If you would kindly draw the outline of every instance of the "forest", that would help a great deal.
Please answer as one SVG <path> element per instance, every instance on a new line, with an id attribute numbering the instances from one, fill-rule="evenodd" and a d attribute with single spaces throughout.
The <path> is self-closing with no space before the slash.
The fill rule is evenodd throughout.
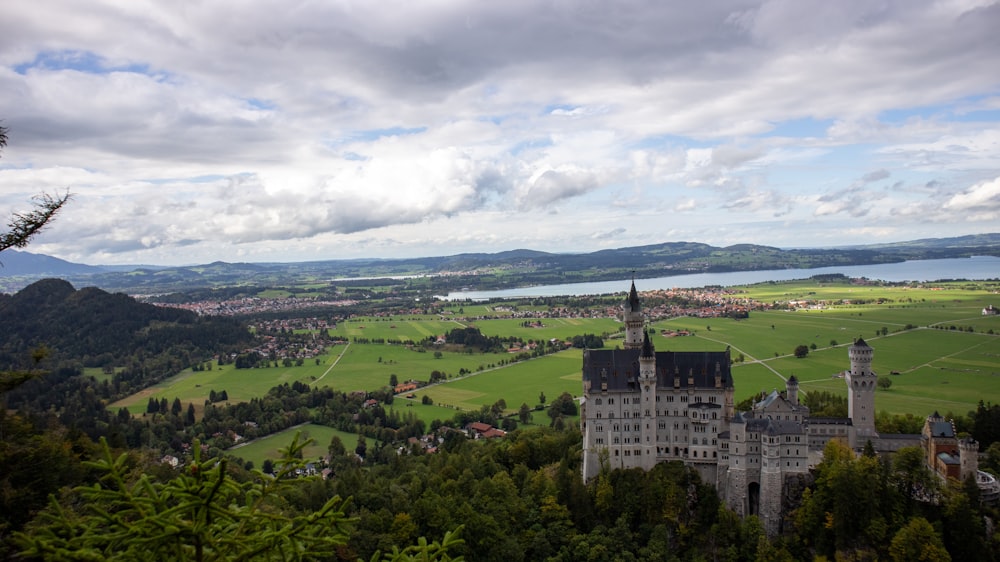
<path id="1" fill-rule="evenodd" d="M 232 356 L 251 342 L 248 328 L 238 320 L 202 318 L 92 289 L 76 290 L 60 281 L 44 284 L 0 300 L 0 310 L 15 329 L 3 332 L 4 382 L 0 412 L 0 557 L 22 553 L 26 559 L 133 559 L 152 552 L 164 559 L 235 559 L 372 560 L 388 559 L 547 560 L 998 560 L 997 507 L 980 505 L 977 487 L 966 482 L 940 482 L 923 466 L 920 450 L 902 450 L 890 459 L 856 455 L 835 441 L 789 503 L 780 535 L 768 538 L 756 517 L 741 519 L 724 507 L 714 487 L 679 463 L 660 464 L 653 471 L 605 470 L 588 483 L 581 480 L 581 435 L 575 423 L 564 423 L 562 416 L 575 416 L 576 403 L 568 394 L 551 400 L 547 424 L 528 415 L 504 418 L 497 404 L 429 423 L 389 408 L 395 398 L 389 389 L 359 395 L 297 382 L 276 385 L 263 395 L 244 402 L 209 401 L 196 409 L 175 399 L 148 400 L 144 414 L 109 410 L 107 404 L 185 366 L 206 364 L 211 357 Z M 336 437 L 324 444 L 329 457 L 308 471 L 298 437 L 287 446 L 283 460 L 259 468 L 227 451 L 237 440 L 269 435 L 308 422 L 362 435 L 356 448 L 348 448 Z M 957 431 L 975 436 L 985 454 L 980 468 L 1000 472 L 1000 406 L 982 401 L 973 412 L 954 415 Z M 845 398 L 819 390 L 803 398 L 816 415 L 844 416 Z M 459 430 L 476 420 L 510 430 L 504 440 L 470 439 Z M 879 431 L 919 432 L 921 418 L 879 415 Z M 449 333 L 454 345 L 495 345 L 479 330 Z M 127 365 L 100 381 L 83 373 L 83 364 L 99 368 L 108 363 Z M 428 449 L 412 443 L 427 436 L 437 445 Z M 219 401 L 226 388 L 211 389 Z"/>

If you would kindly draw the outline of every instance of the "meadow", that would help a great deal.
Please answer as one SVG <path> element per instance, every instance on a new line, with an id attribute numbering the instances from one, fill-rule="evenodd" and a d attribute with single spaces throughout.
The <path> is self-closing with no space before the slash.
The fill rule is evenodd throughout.
<path id="1" fill-rule="evenodd" d="M 501 399 L 505 400 L 507 413 L 517 412 L 523 403 L 533 408 L 540 403 L 540 395 L 544 394 L 547 403 L 567 391 L 576 398 L 582 393 L 581 371 L 582 367 L 582 350 L 571 349 L 549 355 L 516 363 L 508 366 L 470 375 L 459 379 L 423 388 L 416 392 L 417 400 L 427 394 L 435 403 L 464 410 L 477 410 L 484 406 L 489 406 Z M 548 422 L 544 412 L 535 412 L 536 422 Z"/>
<path id="2" fill-rule="evenodd" d="M 317 460 L 327 455 L 330 442 L 335 434 L 339 436 L 348 451 L 352 451 L 356 448 L 358 440 L 358 434 L 340 431 L 330 427 L 308 423 L 298 427 L 293 427 L 229 449 L 229 453 L 244 460 L 253 462 L 254 466 L 260 468 L 266 459 L 276 460 L 281 457 L 280 449 L 288 447 L 296 433 L 301 432 L 300 439 L 311 439 L 315 441 L 303 449 L 303 460 Z"/>
<path id="3" fill-rule="evenodd" d="M 731 347 L 736 400 L 783 387 L 785 378 L 794 374 L 800 381 L 800 391 L 823 390 L 846 393 L 844 381 L 835 377 L 849 367 L 847 347 L 860 336 L 875 349 L 873 369 L 891 378 L 891 388 L 876 393 L 877 409 L 923 416 L 936 409 L 963 414 L 975 408 L 979 400 L 1000 397 L 1000 317 L 980 314 L 985 305 L 1000 303 L 996 288 L 957 283 L 923 287 L 877 287 L 801 282 L 769 283 L 745 287 L 746 295 L 764 302 L 813 301 L 809 309 L 753 311 L 747 319 L 682 317 L 652 322 L 654 348 L 661 351 L 716 351 Z M 339 323 L 335 333 L 355 343 L 331 347 L 324 355 L 301 366 L 235 370 L 230 364 L 200 372 L 187 371 L 115 404 L 111 408 L 126 407 L 136 415 L 144 411 L 149 397 L 203 404 L 210 390 L 226 390 L 231 402 L 263 395 L 273 385 L 298 381 L 345 391 L 382 389 L 392 377 L 427 381 L 434 370 L 445 373 L 446 381 L 416 391 L 414 400 L 399 396 L 392 407 L 403 407 L 427 421 L 451 418 L 456 409 L 475 410 L 503 398 L 512 414 L 524 403 L 535 408 L 543 392 L 549 401 L 564 392 L 581 395 L 581 351 L 576 349 L 510 364 L 511 354 L 424 350 L 418 346 L 360 342 L 376 340 L 415 342 L 472 324 L 487 335 L 514 336 L 527 340 L 565 340 L 580 334 L 613 334 L 621 325 L 615 318 L 544 318 L 541 327 L 525 327 L 523 319 L 511 318 L 510 306 L 531 310 L 526 304 L 464 303 L 448 305 L 443 315 L 401 315 L 390 318 L 361 318 Z M 806 358 L 794 358 L 793 351 L 799 344 L 812 347 Z M 663 330 L 688 330 L 691 336 L 664 337 Z M 535 423 L 547 423 L 544 412 L 535 412 Z M 618 339 L 605 339 L 606 348 L 621 345 Z M 432 407 L 419 403 L 425 394 L 435 403 Z"/>

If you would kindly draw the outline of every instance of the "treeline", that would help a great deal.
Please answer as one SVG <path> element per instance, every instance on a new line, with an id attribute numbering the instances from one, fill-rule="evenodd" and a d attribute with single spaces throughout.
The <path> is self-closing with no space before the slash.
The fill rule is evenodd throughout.
<path id="1" fill-rule="evenodd" d="M 581 435 L 577 429 L 534 428 L 512 432 L 503 440 L 467 440 L 452 431 L 433 455 L 413 448 L 401 453 L 389 444 L 368 444 L 363 465 L 354 451 L 331 442 L 333 474 L 326 480 L 318 476 L 293 479 L 273 501 L 283 517 L 296 518 L 318 512 L 334 497 L 352 498 L 343 508 L 354 523 L 337 528 L 344 533 L 341 547 L 326 552 L 325 560 L 370 560 L 375 552 L 390 552 L 421 540 L 441 540 L 447 532 L 461 528 L 463 543 L 450 546 L 447 555 L 480 561 L 616 561 L 895 560 L 998 560 L 998 545 L 984 518 L 997 518 L 996 509 L 979 505 L 977 487 L 968 483 L 939 483 L 923 464 L 920 448 L 900 451 L 890 462 L 868 455 L 860 457 L 834 440 L 795 503 L 789 505 L 782 533 L 768 538 L 756 516 L 741 518 L 725 508 L 714 487 L 700 480 L 697 473 L 678 462 L 660 463 L 651 470 L 605 470 L 589 483 L 580 479 Z M 158 483 L 194 473 L 188 465 L 173 469 L 133 451 L 124 465 Z M 70 494 L 63 504 L 61 517 L 89 508 Z M 229 463 L 228 472 L 237 483 L 255 481 L 238 463 Z M 39 520 L 27 530 L 43 539 L 48 520 Z M 98 474 L 80 476 L 80 482 L 91 482 Z M 115 509 L 132 509 L 119 503 Z"/>

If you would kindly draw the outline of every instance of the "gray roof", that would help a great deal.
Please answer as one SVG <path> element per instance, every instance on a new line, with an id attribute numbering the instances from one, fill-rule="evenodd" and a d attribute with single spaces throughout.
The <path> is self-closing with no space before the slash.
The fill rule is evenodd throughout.
<path id="1" fill-rule="evenodd" d="M 955 437 L 953 425 L 949 422 L 943 421 L 933 421 L 929 422 L 932 436 L 937 437 Z"/>
<path id="2" fill-rule="evenodd" d="M 736 424 L 746 424 L 746 431 L 762 433 L 766 433 L 770 435 L 784 435 L 788 434 L 797 435 L 805 434 L 805 429 L 803 423 L 790 420 L 775 420 L 767 418 L 750 417 L 749 414 L 741 412 L 735 416 L 731 423 Z"/>
<path id="3" fill-rule="evenodd" d="M 655 360 L 656 386 L 662 389 L 674 388 L 675 379 L 679 388 L 687 389 L 689 377 L 693 378 L 693 388 L 715 388 L 715 374 L 719 372 L 722 388 L 733 388 L 733 381 L 730 369 L 729 350 L 716 352 L 682 352 L 658 351 L 654 352 Z M 602 382 L 607 383 L 607 391 L 629 391 L 638 389 L 639 359 L 641 350 L 635 349 L 601 350 L 585 350 L 583 358 L 583 380 L 592 382 L 591 391 L 600 391 Z"/>

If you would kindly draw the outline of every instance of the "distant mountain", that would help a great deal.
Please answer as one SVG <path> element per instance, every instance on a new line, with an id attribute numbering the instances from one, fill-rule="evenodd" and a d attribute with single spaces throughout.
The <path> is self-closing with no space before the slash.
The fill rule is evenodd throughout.
<path id="1" fill-rule="evenodd" d="M 74 263 L 50 256 L 14 250 L 8 250 L 0 254 L 0 277 L 27 276 L 50 276 L 59 277 L 77 275 L 85 275 L 103 272 L 105 268 Z"/>
<path id="2" fill-rule="evenodd" d="M 221 261 L 203 265 L 179 267 L 138 267 L 128 271 L 73 264 L 52 258 L 46 258 L 66 265 L 66 273 L 34 273 L 35 277 L 55 275 L 69 280 L 78 286 L 90 285 L 133 294 L 151 294 L 239 287 L 345 286 L 373 285 L 371 280 L 411 276 L 438 276 L 435 281 L 422 284 L 423 291 L 439 291 L 453 287 L 502 288 L 535 284 L 549 284 L 665 276 L 691 273 L 810 268 L 989 255 L 1000 257 L 1000 233 L 845 247 L 787 249 L 751 244 L 718 247 L 696 242 L 671 242 L 582 253 L 552 253 L 523 249 L 492 253 L 468 253 L 449 256 L 396 259 L 351 259 L 290 263 L 229 263 Z M 0 291 L 11 291 L 27 285 L 32 274 L 22 272 L 17 282 L 5 282 L 3 275 L 13 275 L 9 269 L 0 269 Z M 4 262 L 24 259 L 36 264 L 45 264 L 44 257 L 20 252 L 4 252 L 0 257 Z"/>

